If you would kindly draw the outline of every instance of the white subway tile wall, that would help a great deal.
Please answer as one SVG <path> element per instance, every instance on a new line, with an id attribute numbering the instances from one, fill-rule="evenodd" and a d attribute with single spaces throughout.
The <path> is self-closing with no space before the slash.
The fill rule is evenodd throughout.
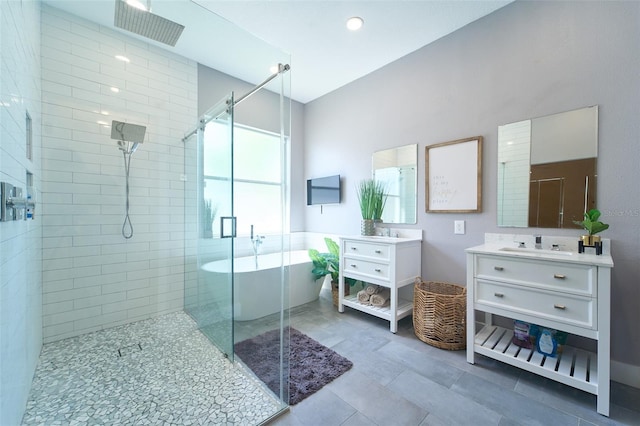
<path id="1" fill-rule="evenodd" d="M 197 123 L 197 63 L 163 49 L 49 7 L 42 7 L 42 101 L 43 143 L 42 158 L 43 282 L 43 341 L 48 342 L 155 316 L 184 308 L 184 183 L 180 178 L 184 171 L 184 145 L 181 139 Z M 147 126 L 144 142 L 132 156 L 130 166 L 130 215 L 134 233 L 130 240 L 120 235 L 125 214 L 125 170 L 123 156 L 115 141 L 110 138 L 112 119 Z M 116 54 L 130 58 L 128 63 L 116 59 Z"/>
<path id="2" fill-rule="evenodd" d="M 0 396 L 0 425 L 20 424 L 42 345 L 42 299 L 41 260 L 42 238 L 41 200 L 36 192 L 37 207 L 34 220 L 22 221 L 0 222 Z M 0 40 L 0 149 L 0 181 L 22 188 L 25 195 L 27 170 L 33 177 L 33 185 L 37 190 L 41 185 L 41 148 L 40 9 L 39 2 L 12 2 L 0 1 L 0 26 L 2 33 Z M 27 157 L 26 138 L 26 113 L 32 118 L 33 139 L 33 154 L 30 161 Z"/>

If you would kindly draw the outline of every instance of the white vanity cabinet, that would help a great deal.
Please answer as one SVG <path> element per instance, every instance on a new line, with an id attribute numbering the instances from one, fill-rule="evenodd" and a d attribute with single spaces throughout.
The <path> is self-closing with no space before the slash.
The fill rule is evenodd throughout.
<path id="1" fill-rule="evenodd" d="M 580 254 L 576 252 L 540 253 L 531 250 L 520 252 L 486 244 L 467 250 L 467 362 L 474 363 L 474 354 L 481 354 L 597 395 L 597 411 L 604 415 L 609 415 L 610 371 L 610 273 L 613 263 L 610 255 Z M 557 357 L 546 357 L 533 349 L 522 348 L 512 343 L 513 330 L 493 325 L 492 314 L 523 321 L 593 339 L 597 342 L 597 351 L 593 353 L 565 345 Z M 476 313 L 485 312 L 484 324 L 479 328 Z"/>
<path id="2" fill-rule="evenodd" d="M 421 276 L 421 238 L 401 238 L 355 236 L 340 238 L 340 257 L 339 300 L 338 311 L 342 313 L 345 306 L 365 312 L 390 321 L 390 332 L 397 333 L 397 322 L 412 313 L 413 306 L 412 293 L 412 287 L 399 291 L 404 287 L 413 285 L 415 278 Z M 359 303 L 354 291 L 348 296 L 344 296 L 345 277 L 390 288 L 390 301 L 387 307 L 376 307 Z"/>

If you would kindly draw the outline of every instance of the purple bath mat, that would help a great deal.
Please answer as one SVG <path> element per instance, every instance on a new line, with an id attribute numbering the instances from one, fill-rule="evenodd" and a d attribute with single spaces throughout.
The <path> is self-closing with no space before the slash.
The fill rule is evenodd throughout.
<path id="1" fill-rule="evenodd" d="M 290 335 L 289 347 L 285 346 L 284 350 L 289 352 L 290 377 L 289 386 L 289 404 L 294 405 L 317 391 L 351 368 L 352 362 L 304 334 L 293 328 L 287 327 L 284 332 Z M 279 330 L 273 330 L 250 339 L 245 340 L 235 344 L 235 353 L 274 393 L 279 394 L 280 377 L 279 376 L 280 334 Z"/>

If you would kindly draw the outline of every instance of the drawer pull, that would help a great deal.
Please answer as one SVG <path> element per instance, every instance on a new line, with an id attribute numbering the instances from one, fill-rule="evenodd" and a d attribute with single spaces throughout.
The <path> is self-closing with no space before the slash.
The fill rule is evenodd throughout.
<path id="1" fill-rule="evenodd" d="M 353 268 L 356 268 L 358 266 L 355 264 L 351 264 L 349 265 Z"/>
<path id="2" fill-rule="evenodd" d="M 496 293 L 498 292 L 494 293 L 494 296 L 499 298 L 503 298 L 504 296 L 504 294 L 502 293 Z"/>
<path id="3" fill-rule="evenodd" d="M 352 251 L 353 249 L 354 251 L 357 250 L 357 247 L 352 247 L 354 246 L 350 247 Z"/>
<path id="4" fill-rule="evenodd" d="M 554 303 L 554 307 L 555 309 L 564 310 L 566 309 L 566 306 L 565 305 L 555 304 Z"/>
<path id="5" fill-rule="evenodd" d="M 381 250 L 375 250 L 376 255 L 377 254 L 380 254 L 381 252 Z"/>
<path id="6" fill-rule="evenodd" d="M 499 266 L 494 266 L 494 270 L 499 271 L 503 271 L 504 269 L 503 267 Z"/>
<path id="7" fill-rule="evenodd" d="M 373 270 L 376 272 L 381 272 L 381 269 L 377 268 Z"/>
<path id="8" fill-rule="evenodd" d="M 554 274 L 554 278 L 559 279 L 564 279 L 567 277 L 563 274 Z"/>

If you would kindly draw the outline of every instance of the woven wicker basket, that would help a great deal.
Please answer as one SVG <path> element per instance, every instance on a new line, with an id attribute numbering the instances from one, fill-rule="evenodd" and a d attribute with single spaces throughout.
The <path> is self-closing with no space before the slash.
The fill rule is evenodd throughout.
<path id="1" fill-rule="evenodd" d="M 430 281 L 424 282 L 420 278 L 416 278 L 414 289 L 413 320 L 414 332 L 421 341 L 441 349 L 452 350 L 461 350 L 466 348 L 466 287 L 455 284 Z"/>
<path id="2" fill-rule="evenodd" d="M 332 295 L 333 305 L 337 307 L 339 302 L 338 298 L 339 294 L 337 284 L 334 285 L 333 281 L 331 284 Z M 350 293 L 350 286 L 345 284 L 344 289 L 344 296 L 348 296 Z"/>

